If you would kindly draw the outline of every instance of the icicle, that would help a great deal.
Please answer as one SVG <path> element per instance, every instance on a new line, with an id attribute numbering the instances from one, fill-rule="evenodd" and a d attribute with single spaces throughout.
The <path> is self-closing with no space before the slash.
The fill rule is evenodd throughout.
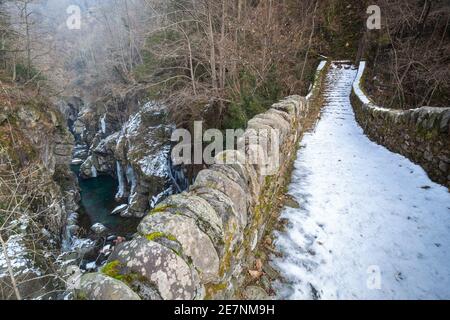
<path id="1" fill-rule="evenodd" d="M 91 176 L 92 178 L 96 178 L 98 176 L 97 171 L 97 170 L 93 164 L 92 163 L 91 170 Z"/>
<path id="2" fill-rule="evenodd" d="M 131 165 L 128 165 L 126 173 L 128 184 L 131 184 L 130 196 L 129 203 L 131 203 L 133 198 L 135 194 L 135 190 L 137 185 L 137 183 L 134 171 Z"/>
<path id="3" fill-rule="evenodd" d="M 119 161 L 116 161 L 117 175 L 119 185 L 118 187 L 118 191 L 115 197 L 117 198 L 115 199 L 122 199 L 125 195 L 125 183 L 122 168 L 121 163 L 120 165 Z"/>
<path id="4" fill-rule="evenodd" d="M 106 134 L 106 112 L 100 120 L 101 126 L 101 132 L 104 134 Z"/>

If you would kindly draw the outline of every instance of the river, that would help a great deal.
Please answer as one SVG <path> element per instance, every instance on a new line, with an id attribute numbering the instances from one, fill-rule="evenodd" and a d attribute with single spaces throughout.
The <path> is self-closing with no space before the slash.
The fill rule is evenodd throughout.
<path id="1" fill-rule="evenodd" d="M 137 226 L 140 220 L 135 218 L 123 218 L 118 215 L 110 215 L 111 211 L 120 204 L 115 201 L 115 195 L 117 191 L 118 183 L 113 177 L 106 175 L 101 175 L 95 178 L 83 179 L 79 178 L 79 165 L 71 165 L 72 170 L 78 177 L 81 198 L 80 209 L 80 226 L 88 230 L 92 224 L 100 223 L 107 227 L 109 234 L 128 236 L 136 232 Z"/>

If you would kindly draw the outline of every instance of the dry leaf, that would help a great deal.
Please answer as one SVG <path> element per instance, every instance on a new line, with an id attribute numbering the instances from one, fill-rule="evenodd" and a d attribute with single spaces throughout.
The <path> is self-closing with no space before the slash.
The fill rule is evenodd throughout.
<path id="1" fill-rule="evenodd" d="M 261 277 L 263 273 L 261 271 L 255 270 L 248 270 L 249 273 L 252 278 L 257 279 Z"/>
<path id="2" fill-rule="evenodd" d="M 257 259 L 255 263 L 256 270 L 261 271 L 262 269 L 263 264 L 261 260 L 262 259 Z"/>

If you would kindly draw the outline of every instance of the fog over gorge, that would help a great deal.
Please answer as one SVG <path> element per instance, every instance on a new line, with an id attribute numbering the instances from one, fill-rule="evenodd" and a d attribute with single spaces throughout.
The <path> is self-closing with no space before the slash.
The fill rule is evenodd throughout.
<path id="1" fill-rule="evenodd" d="M 119 58 L 121 71 L 127 72 L 129 68 L 140 62 L 141 57 L 139 51 L 143 48 L 145 36 L 155 21 L 151 13 L 156 11 L 142 0 L 91 0 L 52 0 L 44 1 L 36 0 L 28 1 L 7 1 L 6 5 L 14 27 L 25 39 L 30 38 L 33 63 L 37 65 L 47 77 L 50 77 L 57 86 L 56 91 L 65 90 L 66 94 L 92 95 L 97 96 L 99 92 L 92 92 L 93 88 L 108 90 L 117 82 L 117 70 L 113 71 Z M 26 25 L 29 23 L 28 37 Z M 28 21 L 24 17 L 28 13 Z M 78 30 L 78 19 L 80 27 Z"/>

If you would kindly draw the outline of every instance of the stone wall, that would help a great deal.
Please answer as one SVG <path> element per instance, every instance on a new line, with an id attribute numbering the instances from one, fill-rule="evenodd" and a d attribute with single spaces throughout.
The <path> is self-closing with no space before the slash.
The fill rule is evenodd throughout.
<path id="1" fill-rule="evenodd" d="M 93 299 L 130 299 L 129 287 L 143 299 L 233 299 L 237 290 L 241 287 L 245 270 L 246 258 L 251 255 L 264 233 L 265 226 L 272 213 L 277 195 L 284 188 L 289 171 L 289 166 L 296 154 L 297 146 L 307 120 L 318 115 L 318 104 L 314 103 L 319 93 L 326 63 L 322 62 L 319 67 L 315 83 L 310 94 L 306 97 L 294 96 L 289 97 L 272 106 L 268 111 L 251 119 L 243 137 L 245 144 L 244 151 L 228 150 L 216 155 L 215 164 L 199 173 L 194 183 L 187 192 L 171 196 L 161 203 L 144 217 L 133 240 L 118 245 L 100 274 L 92 274 L 83 276 L 78 296 Z M 273 175 L 265 175 L 265 164 L 250 164 L 248 160 L 254 156 L 255 150 L 251 142 L 255 136 L 264 131 L 274 129 L 279 131 L 279 167 Z M 111 290 L 115 294 L 105 298 L 105 291 L 97 298 L 94 289 L 98 287 L 104 288 L 108 283 L 106 275 L 120 281 L 126 293 L 123 297 L 117 296 L 117 290 Z M 268 145 L 276 142 L 270 134 L 267 138 Z M 272 156 L 272 148 L 266 148 L 267 156 Z M 233 164 L 223 164 L 231 159 Z M 84 281 L 84 277 L 89 277 L 89 281 Z M 113 282 L 117 289 L 118 283 Z"/>
<path id="2" fill-rule="evenodd" d="M 450 188 L 450 108 L 423 107 L 409 110 L 397 110 L 378 107 L 364 94 L 361 84 L 365 67 L 365 62 L 361 62 L 359 68 L 358 75 L 354 83 L 352 94 L 352 101 L 357 121 L 370 139 L 386 147 L 393 152 L 399 153 L 421 166 L 432 180 Z"/>

